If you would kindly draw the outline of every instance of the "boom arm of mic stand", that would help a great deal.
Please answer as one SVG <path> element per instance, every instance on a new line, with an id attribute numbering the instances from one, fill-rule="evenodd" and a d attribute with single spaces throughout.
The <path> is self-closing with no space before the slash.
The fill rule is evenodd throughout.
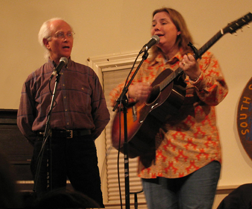
<path id="1" fill-rule="evenodd" d="M 113 109 L 114 112 L 118 107 L 118 106 L 121 102 L 123 104 L 124 122 L 124 142 L 123 146 L 124 154 L 124 168 L 125 174 L 124 172 L 125 178 L 125 205 L 126 209 L 130 209 L 130 198 L 129 179 L 129 169 L 128 150 L 128 145 L 127 126 L 127 108 L 128 100 L 126 94 L 128 92 L 128 88 L 129 86 L 132 82 L 134 78 L 142 64 L 144 60 L 146 60 L 148 56 L 148 53 L 146 49 L 145 51 L 141 61 L 138 66 L 127 85 L 124 88 L 121 94 L 118 99 L 117 98 L 116 104 Z"/>
<path id="2" fill-rule="evenodd" d="M 118 107 L 118 106 L 121 102 L 124 103 L 123 99 L 124 101 L 125 99 L 127 100 L 126 94 L 128 91 L 128 89 L 134 78 L 142 64 L 144 60 L 146 60 L 148 56 L 148 51 L 146 51 L 148 50 L 144 51 L 144 56 L 143 54 L 142 59 L 135 71 L 127 85 L 125 86 L 121 94 L 117 100 L 115 105 L 113 109 L 114 112 Z M 141 49 L 140 54 L 142 51 Z"/>

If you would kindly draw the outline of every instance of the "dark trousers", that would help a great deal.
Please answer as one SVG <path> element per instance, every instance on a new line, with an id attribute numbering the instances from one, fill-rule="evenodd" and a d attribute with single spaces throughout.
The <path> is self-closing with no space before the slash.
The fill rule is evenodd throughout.
<path id="1" fill-rule="evenodd" d="M 96 149 L 94 141 L 90 136 L 82 136 L 69 139 L 65 138 L 57 138 L 49 139 L 45 150 L 43 155 L 43 159 L 41 165 L 37 166 L 37 158 L 42 146 L 42 139 L 38 139 L 35 143 L 33 156 L 31 164 L 31 170 L 34 176 L 35 180 L 35 191 L 38 196 L 40 196 L 51 190 L 59 188 L 66 187 L 66 183 L 67 177 L 70 181 L 72 186 L 75 190 L 83 193 L 94 200 L 103 207 L 103 201 L 102 197 L 100 177 L 99 173 Z M 38 171 L 37 167 L 40 167 L 40 170 L 38 174 L 36 179 L 35 173 Z M 51 149 L 46 149 L 48 148 L 48 144 L 50 144 Z M 49 182 L 47 179 L 49 173 Z M 51 187 L 47 188 L 48 184 Z"/>

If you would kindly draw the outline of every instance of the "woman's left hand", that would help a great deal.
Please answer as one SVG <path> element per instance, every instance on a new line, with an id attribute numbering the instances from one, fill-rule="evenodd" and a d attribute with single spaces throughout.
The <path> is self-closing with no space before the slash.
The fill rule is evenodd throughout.
<path id="1" fill-rule="evenodd" d="M 185 73 L 185 74 L 189 76 L 190 80 L 195 81 L 198 79 L 201 73 L 201 71 L 193 55 L 191 54 L 188 54 L 184 55 L 179 65 L 180 67 L 181 68 L 182 68 Z"/>

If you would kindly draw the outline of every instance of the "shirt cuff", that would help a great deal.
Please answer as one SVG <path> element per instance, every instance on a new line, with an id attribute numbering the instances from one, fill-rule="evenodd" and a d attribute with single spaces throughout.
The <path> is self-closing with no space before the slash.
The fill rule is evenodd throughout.
<path id="1" fill-rule="evenodd" d="M 189 81 L 192 83 L 197 83 L 199 80 L 202 74 L 201 72 L 200 75 L 196 78 L 198 79 L 193 80 L 191 79 L 190 78 L 189 76 Z"/>

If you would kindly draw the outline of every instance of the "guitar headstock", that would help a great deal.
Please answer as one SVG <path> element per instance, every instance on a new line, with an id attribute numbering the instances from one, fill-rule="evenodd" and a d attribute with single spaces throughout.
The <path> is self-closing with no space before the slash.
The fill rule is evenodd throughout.
<path id="1" fill-rule="evenodd" d="M 252 13 L 248 12 L 250 13 L 248 13 L 244 16 L 230 23 L 224 28 L 223 29 L 222 28 L 223 34 L 230 33 L 231 33 L 231 34 L 235 32 L 239 29 L 243 27 L 245 25 L 252 21 Z"/>

